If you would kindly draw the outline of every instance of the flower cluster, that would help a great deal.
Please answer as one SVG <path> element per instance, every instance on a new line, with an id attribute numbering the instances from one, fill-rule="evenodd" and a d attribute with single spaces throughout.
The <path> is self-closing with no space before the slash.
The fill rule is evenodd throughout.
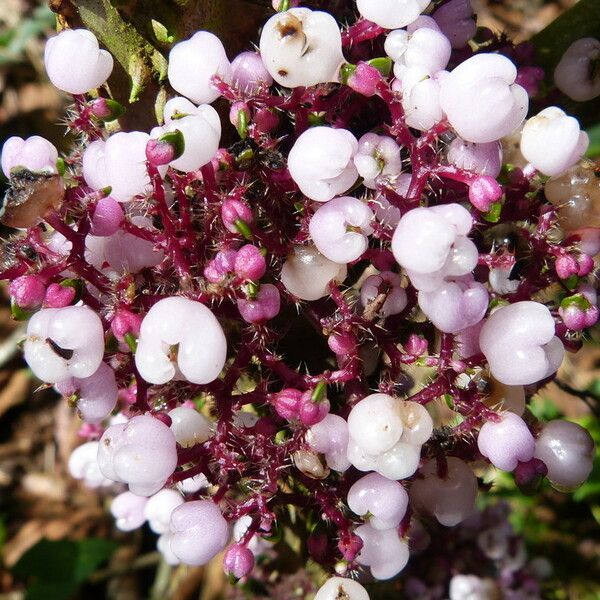
<path id="1" fill-rule="evenodd" d="M 44 61 L 51 83 L 74 97 L 68 124 L 78 143 L 60 160 L 55 146 L 40 137 L 10 138 L 2 149 L 2 170 L 11 183 L 1 220 L 18 230 L 4 245 L 3 279 L 9 280 L 14 317 L 29 319 L 23 353 L 34 375 L 66 397 L 85 422 L 69 467 L 74 477 L 117 493 L 111 509 L 119 529 L 130 530 L 148 523 L 168 564 L 203 565 L 225 549 L 223 568 L 237 579 L 251 576 L 256 555 L 284 524 L 290 506 L 299 510 L 312 556 L 327 570 L 345 576 L 327 581 L 315 598 L 367 600 L 367 591 L 350 576 L 392 579 L 411 562 L 418 538 L 427 535 L 419 521 L 476 529 L 477 463 L 513 472 L 518 485 L 529 490 L 545 476 L 557 490 L 573 490 L 589 476 L 594 445 L 585 429 L 564 420 L 541 424 L 527 411 L 526 401 L 556 373 L 566 351 L 577 351 L 584 330 L 599 319 L 594 256 L 600 249 L 600 181 L 584 155 L 589 141 L 576 119 L 546 102 L 528 52 L 488 33 L 485 44 L 475 42 L 476 22 L 468 0 L 450 0 L 429 11 L 427 0 L 357 0 L 358 20 L 343 29 L 330 14 L 287 2 L 262 27 L 258 52 L 246 51 L 231 60 L 218 37 L 203 30 L 171 47 L 167 77 L 175 94 L 163 105 L 161 123 L 149 131 L 118 130 L 121 110 L 109 96 L 113 59 L 87 30 L 64 30 L 48 42 Z M 569 47 L 555 73 L 556 87 L 579 101 L 600 95 L 599 79 L 589 80 L 600 42 L 586 38 Z M 507 526 L 500 524 L 476 538 L 482 553 L 520 568 Z M 439 598 L 490 598 L 485 578 L 455 575 Z M 219 98 L 230 104 L 229 121 L 210 104 Z M 439 400 L 453 410 L 451 424 L 440 421 Z M 414 578 L 407 584 L 417 598 L 423 582 Z M 544 109 L 530 117 L 530 97 Z M 316 525 L 305 516 L 320 515 Z"/>

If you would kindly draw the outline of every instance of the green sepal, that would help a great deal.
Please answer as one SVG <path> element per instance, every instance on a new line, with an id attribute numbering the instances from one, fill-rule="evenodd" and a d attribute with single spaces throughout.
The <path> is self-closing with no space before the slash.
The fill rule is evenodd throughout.
<path id="1" fill-rule="evenodd" d="M 574 294 L 576 295 L 569 296 L 563 299 L 560 304 L 560 308 L 564 310 L 574 306 L 583 311 L 588 310 L 591 306 L 591 304 L 587 298 L 582 294 Z"/>
<path id="2" fill-rule="evenodd" d="M 250 241 L 253 239 L 253 235 L 248 223 L 247 223 L 241 219 L 237 219 L 234 223 L 237 230 L 246 240 Z"/>
<path id="3" fill-rule="evenodd" d="M 325 381 L 320 381 L 315 387 L 312 393 L 311 398 L 312 403 L 318 403 L 326 398 L 327 390 L 327 385 Z"/>
<path id="4" fill-rule="evenodd" d="M 256 282 L 249 282 L 244 286 L 244 290 L 246 295 L 249 300 L 253 300 L 256 299 L 258 294 L 260 290 L 260 283 Z"/>
<path id="5" fill-rule="evenodd" d="M 66 171 L 66 164 L 63 158 L 59 157 L 56 162 L 56 165 L 57 171 L 60 176 L 64 176 L 64 175 Z"/>
<path id="6" fill-rule="evenodd" d="M 24 309 L 19 306 L 11 299 L 11 315 L 13 320 L 18 321 L 27 321 L 34 313 L 34 311 L 28 311 Z"/>
<path id="7" fill-rule="evenodd" d="M 124 336 L 124 340 L 129 348 L 133 354 L 135 354 L 137 349 L 137 340 L 133 334 L 131 333 L 126 333 Z"/>
<path id="8" fill-rule="evenodd" d="M 112 99 L 104 99 L 109 110 L 110 114 L 105 117 L 100 117 L 94 116 L 94 118 L 102 122 L 110 122 L 115 120 L 122 116 L 125 112 L 125 109 L 122 104 Z"/>
<path id="9" fill-rule="evenodd" d="M 185 150 L 185 140 L 183 134 L 179 129 L 174 129 L 176 130 L 166 132 L 159 137 L 157 141 L 166 143 L 173 147 L 175 153 L 173 159 L 174 160 L 182 156 L 182 155 Z"/>
<path id="10" fill-rule="evenodd" d="M 385 77 L 387 77 L 391 74 L 393 66 L 393 61 L 388 57 L 378 57 L 367 61 L 367 64 L 375 68 Z"/>
<path id="11" fill-rule="evenodd" d="M 483 219 L 491 223 L 498 223 L 500 219 L 502 211 L 503 205 L 501 202 L 494 202 L 488 211 L 482 215 Z"/>
<path id="12" fill-rule="evenodd" d="M 248 135 L 248 118 L 249 116 L 245 110 L 239 110 L 238 113 L 237 123 L 236 128 L 239 135 L 241 139 L 246 139 Z"/>
<path id="13" fill-rule="evenodd" d="M 325 113 L 321 112 L 319 113 L 313 113 L 315 112 L 308 114 L 308 122 L 311 127 L 324 125 L 325 123 Z"/>
<path id="14" fill-rule="evenodd" d="M 339 76 L 340 82 L 346 86 L 349 79 L 356 71 L 357 65 L 350 63 L 345 63 L 340 67 Z"/>

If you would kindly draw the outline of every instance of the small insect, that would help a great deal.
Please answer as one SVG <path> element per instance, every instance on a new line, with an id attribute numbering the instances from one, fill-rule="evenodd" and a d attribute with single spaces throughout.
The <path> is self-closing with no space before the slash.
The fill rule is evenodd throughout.
<path id="1" fill-rule="evenodd" d="M 23 168 L 12 170 L 10 180 L 10 187 L 5 196 L 0 211 L 0 221 L 6 226 L 16 228 L 28 228 L 37 224 L 47 212 L 60 206 L 65 194 L 65 189 L 63 181 L 60 175 L 51 173 L 35 172 Z"/>

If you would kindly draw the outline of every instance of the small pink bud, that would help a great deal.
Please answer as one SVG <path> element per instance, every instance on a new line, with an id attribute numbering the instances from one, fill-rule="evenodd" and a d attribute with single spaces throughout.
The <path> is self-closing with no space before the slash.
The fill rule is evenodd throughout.
<path id="1" fill-rule="evenodd" d="M 277 414 L 284 419 L 290 421 L 298 419 L 303 393 L 299 390 L 292 388 L 285 388 L 274 396 L 272 403 Z"/>
<path id="2" fill-rule="evenodd" d="M 529 495 L 536 492 L 542 480 L 548 473 L 548 468 L 542 461 L 536 458 L 533 458 L 526 462 L 519 462 L 515 470 L 514 471 L 515 481 L 521 492 Z"/>
<path id="3" fill-rule="evenodd" d="M 586 310 L 585 315 L 585 328 L 593 327 L 598 321 L 600 317 L 600 309 L 596 306 L 592 306 Z"/>
<path id="4" fill-rule="evenodd" d="M 227 250 L 219 251 L 215 257 L 215 258 L 208 262 L 208 263 L 204 270 L 204 275 L 207 280 L 212 283 L 220 283 L 225 276 L 234 271 L 237 252 L 231 249 Z"/>
<path id="5" fill-rule="evenodd" d="M 60 284 L 53 283 L 48 286 L 44 300 L 44 306 L 50 308 L 62 308 L 71 305 L 76 295 L 76 291 L 73 287 L 60 285 Z"/>
<path id="6" fill-rule="evenodd" d="M 573 331 L 580 331 L 586 328 L 586 311 L 573 304 L 565 308 L 561 306 L 559 309 L 559 314 L 567 328 Z"/>
<path id="7" fill-rule="evenodd" d="M 427 352 L 428 346 L 427 340 L 422 337 L 415 334 L 411 334 L 408 339 L 405 345 L 405 349 L 407 353 L 413 356 L 420 356 Z"/>
<path id="8" fill-rule="evenodd" d="M 255 561 L 253 553 L 244 545 L 240 544 L 233 544 L 226 551 L 223 560 L 223 567 L 226 574 L 231 575 L 237 579 L 244 577 L 250 573 L 254 567 Z"/>
<path id="9" fill-rule="evenodd" d="M 146 145 L 146 158 L 151 165 L 156 167 L 168 164 L 183 155 L 185 147 L 185 143 L 183 135 L 180 130 L 176 129 L 163 134 L 157 139 L 153 138 L 149 139 Z"/>
<path id="10" fill-rule="evenodd" d="M 266 273 L 266 260 L 257 247 L 250 244 L 240 247 L 237 253 L 234 266 L 235 272 L 239 277 L 253 281 L 258 281 Z"/>
<path id="11" fill-rule="evenodd" d="M 279 314 L 280 308 L 280 295 L 278 290 L 273 284 L 266 284 L 261 286 L 255 298 L 242 298 L 237 300 L 238 309 L 243 319 L 249 323 L 261 323 L 271 319 Z"/>
<path id="12" fill-rule="evenodd" d="M 377 85 L 383 78 L 380 72 L 374 67 L 363 62 L 359 62 L 353 74 L 348 77 L 348 86 L 358 93 L 368 97 L 374 96 L 377 91 Z"/>
<path id="13" fill-rule="evenodd" d="M 328 344 L 330 349 L 337 355 L 346 356 L 356 352 L 357 348 L 356 338 L 351 333 L 343 333 L 341 334 L 333 334 L 328 337 Z"/>
<path id="14" fill-rule="evenodd" d="M 114 100 L 100 97 L 90 101 L 90 111 L 93 116 L 102 121 L 111 121 L 116 119 L 124 113 L 124 107 Z"/>
<path id="15" fill-rule="evenodd" d="M 364 96 L 371 97 L 376 94 L 377 86 L 382 79 L 382 76 L 378 69 L 364 62 L 359 62 L 353 74 L 348 77 L 347 84 L 351 89 Z"/>
<path id="16" fill-rule="evenodd" d="M 498 182 L 493 178 L 489 176 L 479 176 L 469 185 L 469 199 L 475 208 L 483 212 L 488 212 L 492 204 L 500 200 L 503 194 L 502 188 Z"/>
<path id="17" fill-rule="evenodd" d="M 578 262 L 578 267 L 577 276 L 583 277 L 589 274 L 593 271 L 594 267 L 594 262 L 592 257 L 586 254 L 582 254 L 579 258 L 577 262 Z"/>
<path id="18" fill-rule="evenodd" d="M 567 279 L 572 276 L 577 274 L 580 268 L 577 260 L 571 255 L 565 254 L 557 258 L 555 262 L 555 269 L 558 276 L 562 279 Z"/>
<path id="19" fill-rule="evenodd" d="M 326 399 L 319 401 L 313 401 L 311 397 L 313 392 L 309 391 L 303 394 L 300 406 L 299 417 L 303 425 L 310 427 L 319 423 L 329 414 L 330 408 L 330 402 Z"/>
<path id="20" fill-rule="evenodd" d="M 125 309 L 119 309 L 116 313 L 111 322 L 111 329 L 116 338 L 120 341 L 123 341 L 124 336 L 129 333 L 138 336 L 141 327 L 142 317 Z"/>
<path id="21" fill-rule="evenodd" d="M 253 220 L 253 214 L 250 208 L 240 201 L 232 199 L 224 200 L 221 210 L 221 217 L 226 228 L 233 233 L 239 233 L 238 227 L 236 224 L 237 221 L 242 221 L 247 224 L 251 223 Z"/>
<path id="22" fill-rule="evenodd" d="M 12 300 L 19 308 L 26 309 L 32 309 L 40 307 L 44 299 L 46 292 L 46 287 L 41 279 L 35 275 L 25 275 L 17 278 L 9 284 L 9 293 Z"/>
<path id="23" fill-rule="evenodd" d="M 110 197 L 100 198 L 97 204 L 92 219 L 91 230 L 92 235 L 104 237 L 112 235 L 117 232 L 124 218 L 124 213 L 120 203 Z"/>

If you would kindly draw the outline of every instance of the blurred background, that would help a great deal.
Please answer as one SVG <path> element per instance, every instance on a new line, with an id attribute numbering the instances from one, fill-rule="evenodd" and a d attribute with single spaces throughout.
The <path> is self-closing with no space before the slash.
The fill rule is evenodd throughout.
<path id="1" fill-rule="evenodd" d="M 21 359 L 18 343 L 23 333 L 23 323 L 12 320 L 4 287 L 0 292 L 0 600 L 88 598 L 112 598 L 116 599 L 157 598 L 212 600 L 224 597 L 227 585 L 218 560 L 206 567 L 172 569 L 160 564 L 151 532 L 144 530 L 126 534 L 117 531 L 107 510 L 108 495 L 88 490 L 67 475 L 66 464 L 69 454 L 78 443 L 77 433 L 80 423 L 74 412 L 51 391 L 39 388 Z M 531 555 L 547 557 L 555 568 L 546 586 L 545 597 L 553 599 L 600 600 L 600 471 L 597 463 L 589 481 L 572 495 L 562 495 L 547 488 L 539 495 L 528 498 L 515 489 L 511 476 L 498 474 L 488 483 L 495 499 L 507 499 L 513 510 L 512 523 L 525 538 Z M 46 79 L 43 66 L 43 40 L 55 30 L 55 16 L 45 3 L 25 0 L 0 0 L 0 145 L 11 135 L 29 136 L 35 134 L 46 137 L 61 149 L 67 145 L 61 120 L 67 101 Z M 564 415 L 588 428 L 600 446 L 600 334 L 597 330 L 577 356 L 569 355 L 559 375 L 563 387 L 552 384 L 533 400 L 532 411 L 539 417 L 550 419 Z M 577 0 L 472 0 L 480 25 L 504 32 L 519 41 L 529 39 L 573 5 Z M 303 598 L 303 572 L 293 574 L 298 566 L 292 562 L 280 565 L 273 576 L 287 582 L 278 598 Z"/>

